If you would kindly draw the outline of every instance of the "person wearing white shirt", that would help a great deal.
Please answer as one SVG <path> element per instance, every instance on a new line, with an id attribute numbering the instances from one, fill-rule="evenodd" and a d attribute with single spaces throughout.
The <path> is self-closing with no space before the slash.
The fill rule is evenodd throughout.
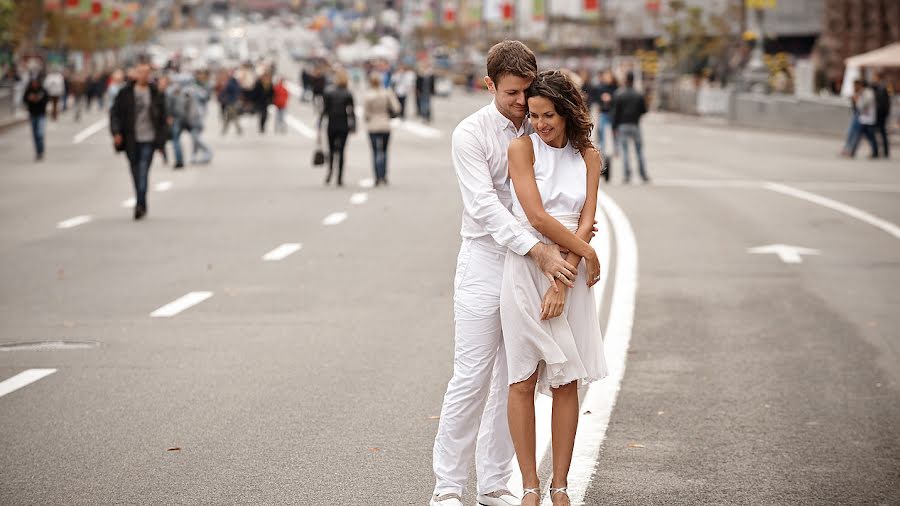
<path id="1" fill-rule="evenodd" d="M 59 102 L 65 91 L 65 80 L 63 75 L 55 65 L 53 68 L 46 76 L 43 84 L 50 98 L 51 108 L 51 119 L 55 121 L 58 115 L 58 108 Z"/>
<path id="2" fill-rule="evenodd" d="M 483 506 L 516 506 L 521 502 L 507 489 L 515 453 L 510 436 L 507 417 L 508 375 L 500 319 L 500 293 L 506 253 L 530 256 L 555 287 L 558 281 L 572 288 L 578 270 L 563 259 L 557 246 L 540 242 L 510 211 L 513 199 L 509 183 L 507 151 L 511 140 L 532 132 L 525 120 L 526 107 L 525 91 L 538 73 L 534 53 L 519 41 L 504 41 L 492 47 L 488 53 L 486 85 L 495 98 L 492 102 L 460 122 L 452 135 L 452 158 L 464 205 L 461 233 L 462 239 L 454 283 L 455 343 L 453 374 L 445 395 L 433 451 L 433 468 L 437 482 L 429 506 L 462 506 L 471 460 L 475 457 L 478 501 Z"/>
<path id="3" fill-rule="evenodd" d="M 414 71 L 404 65 L 393 75 L 392 86 L 400 104 L 400 110 L 398 117 L 405 120 L 406 102 L 408 96 L 413 93 L 416 80 L 416 75 Z"/>

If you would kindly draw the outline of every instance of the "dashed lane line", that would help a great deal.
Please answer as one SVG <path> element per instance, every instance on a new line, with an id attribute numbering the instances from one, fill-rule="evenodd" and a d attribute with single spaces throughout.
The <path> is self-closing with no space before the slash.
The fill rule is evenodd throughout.
<path id="1" fill-rule="evenodd" d="M 331 226 L 339 224 L 346 220 L 348 217 L 348 213 L 344 212 L 333 212 L 327 216 L 323 219 L 322 224 L 327 226 Z"/>
<path id="2" fill-rule="evenodd" d="M 58 370 L 56 369 L 29 369 L 3 381 L 0 384 L 0 397 L 4 396 L 54 373 Z"/>
<path id="3" fill-rule="evenodd" d="M 298 243 L 286 243 L 277 247 L 271 251 L 262 256 L 262 261 L 279 261 L 296 252 L 302 248 L 302 244 Z"/>
<path id="4" fill-rule="evenodd" d="M 150 314 L 151 317 L 172 317 L 191 307 L 200 303 L 213 296 L 213 293 L 208 291 L 193 291 L 157 309 Z"/>
<path id="5" fill-rule="evenodd" d="M 107 117 L 97 121 L 78 133 L 73 137 L 73 144 L 79 144 L 103 129 L 109 125 L 109 121 Z"/>
<path id="6" fill-rule="evenodd" d="M 92 216 L 88 215 L 80 215 L 58 222 L 57 225 L 57 229 L 67 229 L 76 227 L 80 225 L 85 224 L 92 221 Z"/>

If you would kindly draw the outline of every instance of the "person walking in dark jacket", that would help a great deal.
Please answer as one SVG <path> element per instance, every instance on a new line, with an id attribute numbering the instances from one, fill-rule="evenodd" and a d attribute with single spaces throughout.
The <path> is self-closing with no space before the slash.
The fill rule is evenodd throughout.
<path id="1" fill-rule="evenodd" d="M 268 117 L 268 106 L 273 103 L 274 95 L 274 88 L 271 75 L 269 73 L 265 73 L 260 76 L 255 85 L 252 94 L 254 102 L 254 107 L 259 116 L 259 129 L 260 133 L 265 133 L 265 129 Z"/>
<path id="2" fill-rule="evenodd" d="M 168 137 L 168 129 L 164 95 L 150 82 L 150 68 L 148 64 L 142 63 L 135 68 L 135 80 L 129 83 L 118 93 L 110 110 L 110 127 L 116 151 L 124 151 L 128 159 L 132 174 L 136 197 L 136 202 L 133 219 L 138 220 L 144 217 L 147 211 L 147 202 L 146 197 L 148 182 L 148 175 L 154 152 L 163 147 Z"/>
<path id="3" fill-rule="evenodd" d="M 617 89 L 617 85 L 613 73 L 609 70 L 605 70 L 601 75 L 600 84 L 594 88 L 594 99 L 599 105 L 600 112 L 596 129 L 598 134 L 598 144 L 604 165 L 603 175 L 606 181 L 609 181 L 610 163 L 612 149 L 606 150 L 606 129 L 612 125 L 611 117 L 612 103 Z"/>
<path id="4" fill-rule="evenodd" d="M 432 98 L 435 93 L 435 77 L 429 65 L 425 64 L 417 75 L 415 84 L 418 114 L 424 121 L 430 123 L 432 119 L 432 115 L 431 104 Z"/>
<path id="5" fill-rule="evenodd" d="M 876 113 L 875 134 L 876 136 L 880 135 L 882 140 L 883 152 L 884 158 L 889 158 L 889 141 L 887 129 L 887 123 L 890 116 L 891 104 L 891 98 L 887 88 L 883 81 L 883 76 L 881 72 L 876 72 L 873 76 L 872 84 L 871 86 L 875 96 Z"/>
<path id="6" fill-rule="evenodd" d="M 36 155 L 36 161 L 42 160 L 44 155 L 45 147 L 46 113 L 47 107 L 50 97 L 39 79 L 35 77 L 31 79 L 27 87 L 23 96 L 23 102 L 28 108 Z"/>
<path id="7" fill-rule="evenodd" d="M 647 112 L 645 96 L 634 88 L 634 76 L 630 71 L 626 77 L 625 87 L 617 91 L 613 99 L 612 110 L 612 124 L 613 132 L 623 159 L 624 173 L 624 183 L 630 183 L 631 174 L 628 150 L 628 141 L 630 140 L 634 143 L 638 161 L 639 172 L 643 182 L 648 183 L 649 179 L 645 169 L 645 163 L 642 148 L 642 138 L 639 124 L 640 118 Z"/>
<path id="8" fill-rule="evenodd" d="M 348 74 L 342 70 L 335 74 L 335 86 L 327 91 L 324 96 L 323 109 L 319 118 L 320 132 L 323 119 L 327 118 L 328 160 L 329 169 L 325 181 L 326 185 L 330 183 L 334 167 L 335 158 L 338 158 L 337 186 L 343 186 L 344 155 L 348 134 L 355 131 L 355 116 L 353 96 L 348 89 Z"/>

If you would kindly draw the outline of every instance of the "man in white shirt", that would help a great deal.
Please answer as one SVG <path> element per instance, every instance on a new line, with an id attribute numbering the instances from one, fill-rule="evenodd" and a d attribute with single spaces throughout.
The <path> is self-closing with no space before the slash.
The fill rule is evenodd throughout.
<path id="1" fill-rule="evenodd" d="M 461 234 L 463 239 L 459 255 L 454 285 L 455 339 L 454 371 L 445 395 L 433 451 L 433 465 L 436 483 L 430 506 L 461 506 L 466 487 L 469 466 L 474 454 L 476 465 L 478 502 L 485 506 L 516 506 L 521 503 L 507 488 L 515 452 L 510 437 L 507 418 L 508 375 L 499 314 L 500 294 L 504 261 L 506 253 L 531 256 L 554 284 L 558 281 L 571 286 L 577 272 L 575 267 L 565 262 L 556 247 L 542 243 L 524 228 L 511 213 L 512 197 L 509 180 L 507 150 L 511 140 L 532 131 L 525 119 L 527 109 L 525 92 L 537 74 L 536 56 L 519 41 L 503 41 L 488 52 L 486 85 L 494 97 L 494 101 L 463 120 L 454 131 L 452 139 L 452 157 L 464 204 Z"/>

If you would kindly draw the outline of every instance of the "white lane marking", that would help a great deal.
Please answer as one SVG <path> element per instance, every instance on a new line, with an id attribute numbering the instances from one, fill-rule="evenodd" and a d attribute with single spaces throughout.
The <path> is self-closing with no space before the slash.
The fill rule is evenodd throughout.
<path id="1" fill-rule="evenodd" d="M 151 317 L 171 317 L 211 297 L 214 293 L 207 291 L 195 291 L 187 294 L 157 309 L 150 314 Z"/>
<path id="2" fill-rule="evenodd" d="M 755 254 L 776 254 L 784 263 L 797 264 L 802 263 L 802 255 L 819 255 L 820 251 L 818 250 L 781 244 L 774 244 L 747 249 L 748 253 Z"/>
<path id="3" fill-rule="evenodd" d="M 717 188 L 762 188 L 765 181 L 741 180 L 715 179 L 675 179 L 654 179 L 652 184 L 656 186 L 675 187 Z"/>
<path id="4" fill-rule="evenodd" d="M 164 192 L 170 190 L 173 186 L 173 182 L 169 181 L 164 181 L 157 183 L 154 187 L 155 191 L 160 192 Z"/>
<path id="5" fill-rule="evenodd" d="M 779 183 L 769 182 L 765 184 L 766 188 L 773 191 L 805 200 L 831 209 L 840 212 L 876 227 L 899 239 L 900 239 L 900 227 L 894 224 L 855 207 L 843 203 L 823 196 Z"/>
<path id="6" fill-rule="evenodd" d="M 322 224 L 328 226 L 335 225 L 339 224 L 347 219 L 349 213 L 343 212 L 335 212 L 330 214 L 323 219 Z"/>
<path id="7" fill-rule="evenodd" d="M 55 373 L 58 369 L 28 369 L 0 383 L 0 397 L 4 396 L 29 384 L 39 380 L 51 374 Z"/>
<path id="8" fill-rule="evenodd" d="M 279 261 L 294 253 L 302 248 L 302 244 L 298 243 L 285 243 L 265 254 L 261 259 L 265 261 Z"/>
<path id="9" fill-rule="evenodd" d="M 375 182 L 373 178 L 366 178 L 359 181 L 359 186 L 362 188 L 373 188 Z"/>
<path id="10" fill-rule="evenodd" d="M 441 131 L 435 128 L 416 121 L 406 120 L 406 121 L 396 118 L 391 121 L 392 127 L 396 127 L 411 133 L 420 137 L 433 139 L 440 138 L 442 135 Z"/>
<path id="11" fill-rule="evenodd" d="M 132 197 L 121 202 L 121 207 L 126 208 L 130 208 L 135 206 L 136 204 L 136 199 Z"/>
<path id="12" fill-rule="evenodd" d="M 285 121 L 287 125 L 296 131 L 301 135 L 307 138 L 312 139 L 316 138 L 316 130 L 303 122 L 294 116 L 290 114 L 285 114 Z"/>
<path id="13" fill-rule="evenodd" d="M 611 262 L 611 240 L 609 222 L 602 210 L 598 205 L 596 216 L 598 231 L 591 243 L 597 251 L 601 266 L 601 279 L 594 289 L 595 299 L 599 314 L 603 306 L 606 285 L 609 281 L 609 266 Z M 551 429 L 552 399 L 544 395 L 538 395 L 535 400 L 536 460 L 539 469 L 551 448 Z M 521 472 L 518 466 L 518 462 L 513 460 L 513 474 L 508 484 L 511 490 L 521 495 L 523 488 Z M 598 198 L 605 195 L 600 194 Z"/>
<path id="14" fill-rule="evenodd" d="M 78 133 L 73 137 L 73 143 L 76 144 L 82 143 L 86 139 L 95 134 L 107 126 L 108 126 L 109 122 L 108 118 L 104 118 L 99 120 Z"/>
<path id="15" fill-rule="evenodd" d="M 368 194 L 364 192 L 358 192 L 351 195 L 350 199 L 350 203 L 356 205 L 360 205 L 365 203 L 368 199 Z"/>
<path id="16" fill-rule="evenodd" d="M 303 92 L 302 87 L 292 81 L 285 80 L 284 83 L 285 87 L 291 95 L 297 97 L 301 97 Z"/>
<path id="17" fill-rule="evenodd" d="M 600 191 L 599 206 L 610 220 L 615 231 L 616 247 L 616 262 L 615 289 L 612 294 L 610 313 L 604 340 L 604 348 L 609 375 L 604 379 L 589 385 L 581 406 L 573 457 L 568 479 L 571 501 L 573 505 L 581 505 L 596 468 L 600 447 L 605 437 L 612 411 L 614 407 L 624 373 L 634 320 L 638 279 L 638 253 L 636 240 L 630 223 L 624 212 L 611 197 Z"/>
<path id="18" fill-rule="evenodd" d="M 66 229 L 71 228 L 90 222 L 93 218 L 89 215 L 80 215 L 58 222 L 57 225 L 57 229 Z"/>

